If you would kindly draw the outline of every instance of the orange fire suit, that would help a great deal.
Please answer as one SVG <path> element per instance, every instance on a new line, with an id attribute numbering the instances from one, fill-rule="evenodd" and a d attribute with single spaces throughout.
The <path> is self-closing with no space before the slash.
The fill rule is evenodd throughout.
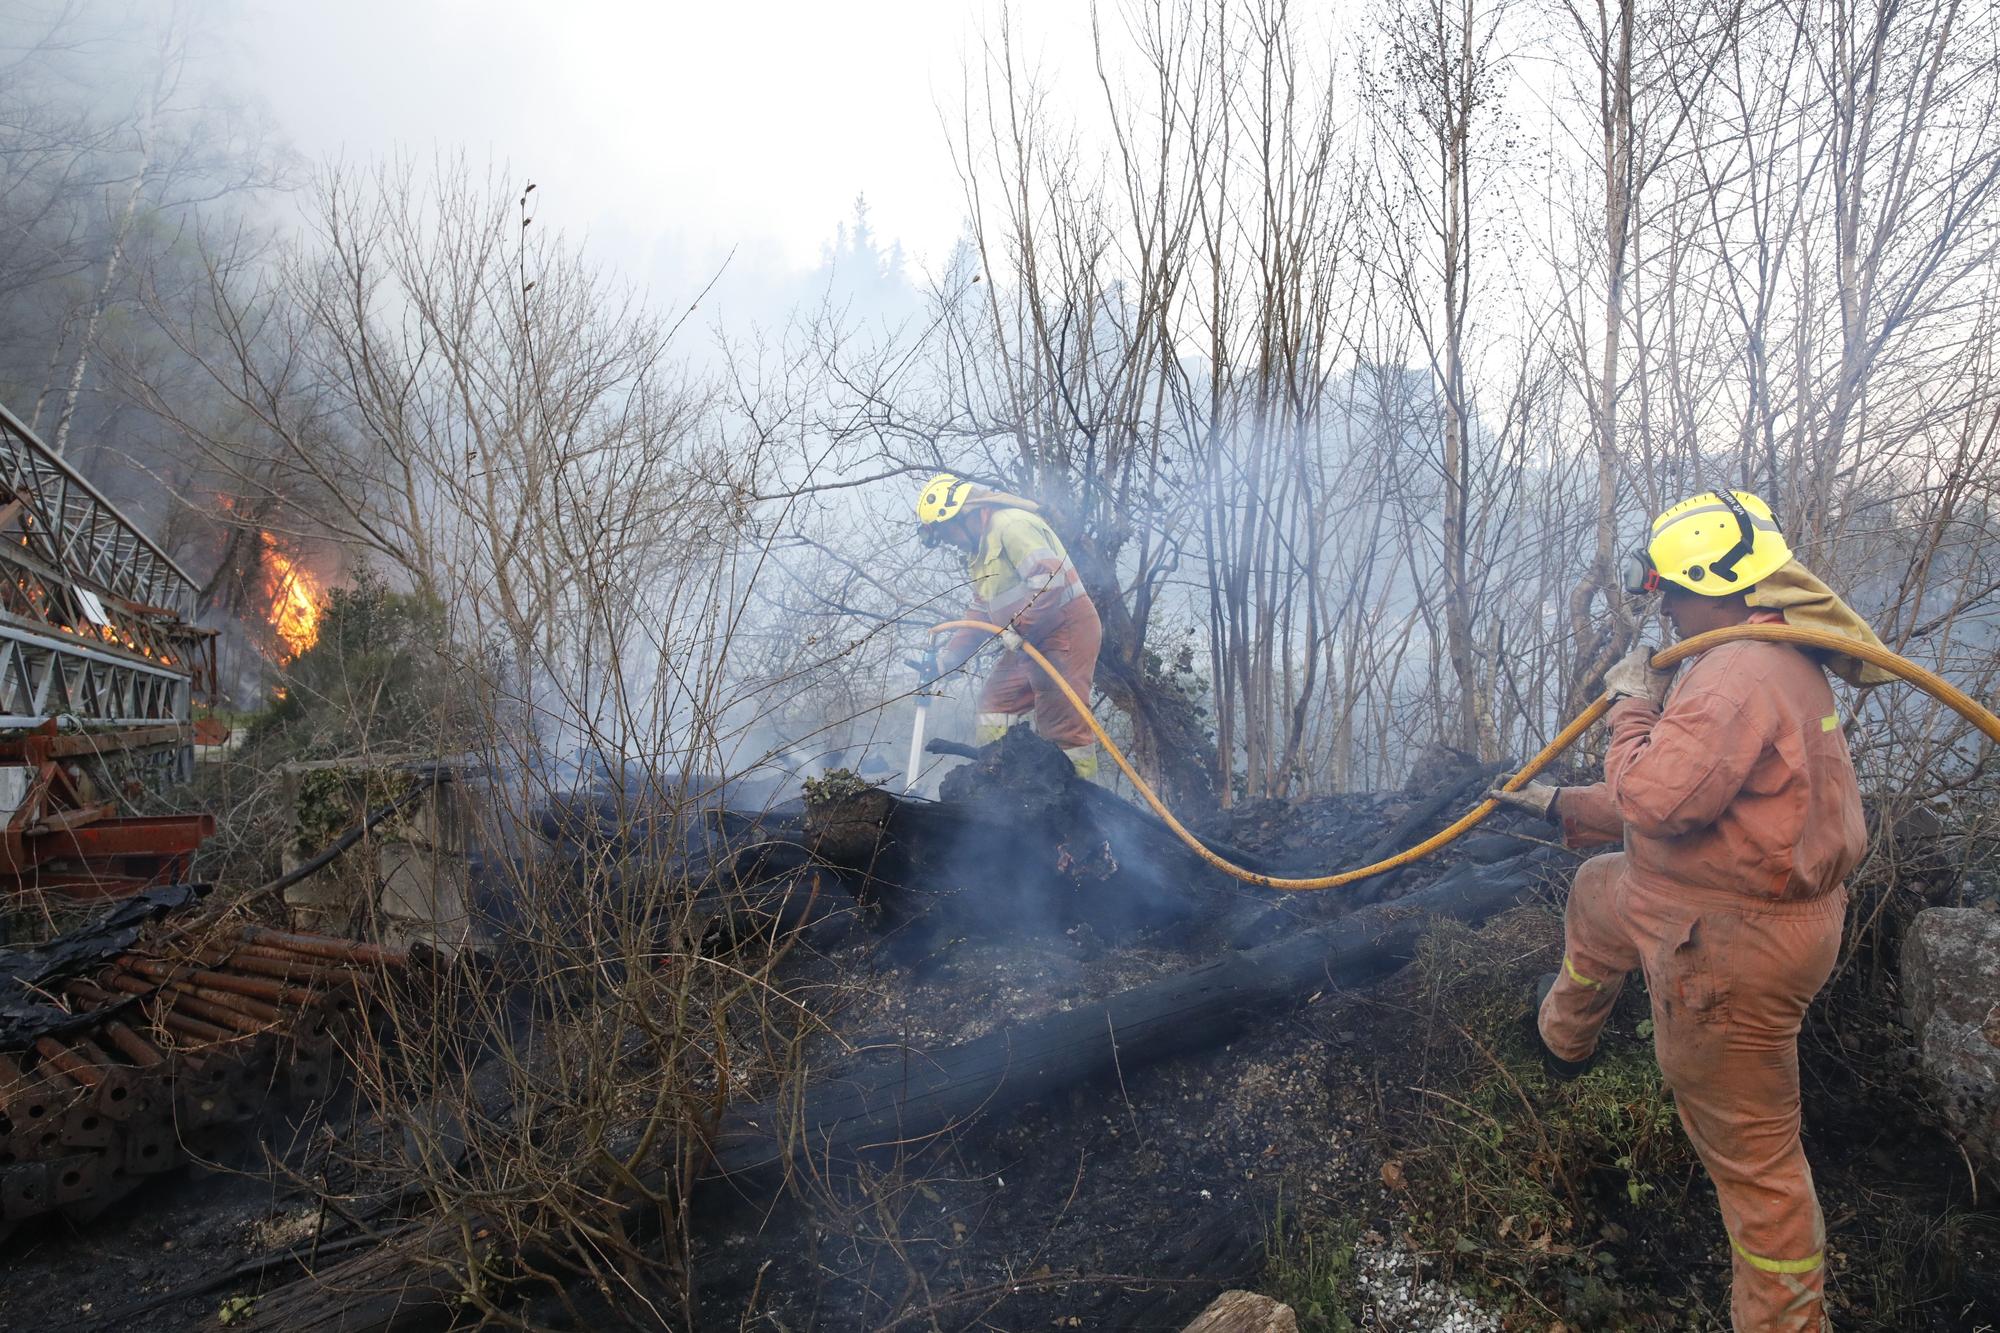
<path id="1" fill-rule="evenodd" d="M 1797 1039 L 1807 1005 L 1829 977 L 1839 951 L 1846 897 L 1843 882 L 1865 851 L 1865 828 L 1857 783 L 1830 685 L 1812 657 L 1786 645 L 1740 642 L 1714 648 L 1686 665 L 1661 710 L 1645 700 L 1625 698 L 1612 707 L 1604 783 L 1560 791 L 1554 811 L 1573 847 L 1624 840 L 1624 853 L 1597 856 L 1579 868 L 1566 910 L 1565 958 L 1537 1018 L 1550 1051 L 1570 1061 L 1588 1058 L 1628 971 L 1642 969 L 1650 996 L 1656 1055 L 1686 1131 L 1714 1183 L 1732 1251 L 1732 1325 L 1738 1331 L 1823 1329 L 1823 1222 L 1801 1141 Z"/>
<path id="2" fill-rule="evenodd" d="M 1088 703 L 1101 639 L 1101 622 L 1059 537 L 1041 516 L 1023 508 L 995 507 L 989 511 L 979 545 L 967 560 L 973 599 L 965 617 L 1007 626 L 1042 652 L 1081 698 Z M 1019 650 L 1006 650 L 986 680 L 978 700 L 978 738 L 983 742 L 995 739 L 1031 711 L 1036 731 L 1068 752 L 1080 775 L 1091 776 L 1096 768 L 1095 734 L 1041 667 Z M 960 665 L 991 637 L 982 631 L 960 631 L 947 642 L 940 659 L 949 668 Z"/>

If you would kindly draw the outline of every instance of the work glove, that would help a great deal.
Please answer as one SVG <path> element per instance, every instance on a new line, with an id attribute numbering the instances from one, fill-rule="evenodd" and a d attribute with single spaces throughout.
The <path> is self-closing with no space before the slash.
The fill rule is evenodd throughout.
<path id="1" fill-rule="evenodd" d="M 1022 647 L 1023 641 L 1022 637 L 1010 628 L 1000 632 L 999 639 L 1004 649 L 1008 651 L 1017 651 Z"/>
<path id="2" fill-rule="evenodd" d="M 905 664 L 917 673 L 918 679 L 918 689 L 925 689 L 932 685 L 940 678 L 941 674 L 938 655 L 933 652 L 924 657 L 905 659 Z"/>
<path id="3" fill-rule="evenodd" d="M 1603 685 L 1614 701 L 1621 698 L 1643 698 L 1657 706 L 1663 705 L 1673 677 L 1673 669 L 1657 670 L 1650 665 L 1651 658 L 1657 650 L 1654 646 L 1642 644 L 1635 646 L 1603 675 Z"/>
<path id="4" fill-rule="evenodd" d="M 1550 822 L 1555 822 L 1554 804 L 1561 788 L 1535 780 L 1514 791 L 1506 791 L 1495 787 L 1484 792 L 1487 799 L 1532 813 Z"/>

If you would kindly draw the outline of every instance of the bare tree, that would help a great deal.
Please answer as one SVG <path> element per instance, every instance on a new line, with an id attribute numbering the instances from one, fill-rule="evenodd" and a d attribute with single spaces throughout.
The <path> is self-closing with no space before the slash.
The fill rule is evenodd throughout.
<path id="1" fill-rule="evenodd" d="M 388 563 L 410 588 L 456 611 L 470 640 L 499 634 L 531 689 L 530 674 L 634 641 L 663 612 L 648 576 L 685 552 L 725 551 L 732 467 L 724 450 L 694 435 L 703 397 L 666 353 L 671 329 L 593 271 L 559 237 L 535 229 L 532 188 L 518 193 L 449 162 L 427 178 L 407 164 L 323 176 L 314 193 L 317 238 L 269 266 L 224 235 L 208 246 L 209 304 L 198 320 L 156 311 L 183 354 L 202 367 L 228 412 L 194 417 L 158 393 L 147 404 L 201 448 L 237 496 L 266 498 L 355 552 Z M 620 624 L 598 623 L 602 596 L 617 586 L 631 591 L 630 618 Z"/>
<path id="2" fill-rule="evenodd" d="M 1498 745 L 1473 627 L 1474 580 L 1468 554 L 1474 522 L 1474 388 L 1467 363 L 1477 262 L 1482 253 L 1474 204 L 1484 186 L 1488 137 L 1505 68 L 1499 37 L 1507 6 L 1464 0 L 1429 0 L 1392 8 L 1387 17 L 1385 66 L 1372 81 L 1383 160 L 1377 177 L 1388 222 L 1376 235 L 1394 293 L 1421 342 L 1439 389 L 1442 429 L 1437 467 L 1441 488 L 1439 593 L 1445 629 L 1444 650 L 1455 678 L 1455 700 L 1439 701 L 1458 721 L 1455 738 L 1464 748 L 1491 755 Z"/>

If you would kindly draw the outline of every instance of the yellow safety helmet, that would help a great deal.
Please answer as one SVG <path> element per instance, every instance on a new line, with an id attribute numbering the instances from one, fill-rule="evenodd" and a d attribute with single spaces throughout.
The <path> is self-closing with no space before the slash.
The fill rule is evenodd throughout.
<path id="1" fill-rule="evenodd" d="M 973 488 L 971 484 L 950 473 L 940 473 L 926 482 L 919 496 L 916 508 L 919 524 L 927 525 L 945 522 L 957 516 L 962 509 Z"/>
<path id="2" fill-rule="evenodd" d="M 1710 491 L 1680 501 L 1653 520 L 1648 548 L 1629 558 L 1625 578 L 1626 590 L 1637 595 L 1658 590 L 1662 579 L 1701 596 L 1723 597 L 1742 592 L 1778 570 L 1793 557 L 1768 504 L 1749 492 Z"/>

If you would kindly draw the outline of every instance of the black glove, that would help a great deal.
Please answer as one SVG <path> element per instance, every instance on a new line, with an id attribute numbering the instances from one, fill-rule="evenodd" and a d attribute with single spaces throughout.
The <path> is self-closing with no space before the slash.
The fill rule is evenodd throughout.
<path id="1" fill-rule="evenodd" d="M 917 673 L 919 688 L 927 688 L 936 682 L 941 676 L 938 654 L 934 651 L 921 658 L 906 659 L 906 665 Z"/>

